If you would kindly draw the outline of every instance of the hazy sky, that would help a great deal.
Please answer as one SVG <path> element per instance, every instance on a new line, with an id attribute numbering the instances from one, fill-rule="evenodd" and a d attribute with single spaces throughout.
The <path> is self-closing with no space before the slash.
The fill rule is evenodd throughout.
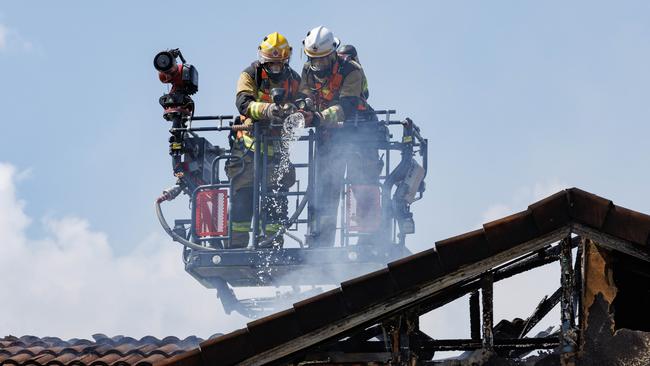
<path id="1" fill-rule="evenodd" d="M 0 3 L 0 101 L 4 137 L 0 149 L 0 264 L 3 270 L 0 334 L 82 337 L 95 333 L 162 336 L 194 334 L 205 337 L 243 324 L 243 318 L 223 316 L 213 293 L 203 289 L 183 272 L 178 247 L 165 237 L 155 218 L 151 203 L 162 189 L 173 184 L 167 152 L 168 123 L 162 119 L 158 98 L 167 89 L 158 81 L 152 65 L 153 55 L 164 48 L 179 47 L 200 73 L 200 90 L 195 99 L 198 114 L 233 114 L 235 85 L 239 73 L 256 57 L 256 47 L 265 34 L 279 30 L 295 46 L 291 64 L 297 70 L 302 64 L 300 41 L 311 27 L 323 24 L 332 29 L 343 42 L 356 45 L 371 88 L 370 102 L 376 109 L 396 108 L 400 117 L 411 116 L 431 142 L 426 198 L 415 206 L 417 231 L 408 244 L 414 252 L 429 247 L 438 240 L 474 229 L 482 223 L 525 208 L 529 203 L 565 187 L 577 186 L 639 211 L 650 212 L 648 139 L 650 135 L 650 3 L 643 1 L 518 1 L 336 2 L 291 2 L 43 1 L 4 1 Z M 541 296 L 553 292 L 560 274 L 545 270 L 534 280 L 519 280 L 500 292 L 538 291 L 521 308 L 531 312 Z M 456 307 L 429 323 L 435 333 L 463 335 L 450 317 L 465 310 Z M 497 313 L 513 317 L 511 301 L 497 300 Z M 179 215 L 188 213 L 180 202 L 172 210 Z M 225 138 L 214 138 L 214 144 L 225 145 Z"/>

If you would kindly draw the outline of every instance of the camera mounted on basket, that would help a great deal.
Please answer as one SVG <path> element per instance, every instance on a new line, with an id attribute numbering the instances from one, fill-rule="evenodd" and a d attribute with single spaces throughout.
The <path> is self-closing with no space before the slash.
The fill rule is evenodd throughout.
<path id="1" fill-rule="evenodd" d="M 180 50 L 179 48 L 162 51 L 158 53 L 154 58 L 153 63 L 154 67 L 158 72 L 159 80 L 165 84 L 171 84 L 171 90 L 159 98 L 159 103 L 164 109 L 163 117 L 167 120 L 172 122 L 171 136 L 169 140 L 170 144 L 170 155 L 175 156 L 180 156 L 182 152 L 183 134 L 176 129 L 184 128 L 186 118 L 192 116 L 194 112 L 194 103 L 191 96 L 198 91 L 198 72 L 195 67 L 187 63 Z M 177 64 L 177 58 L 182 62 Z"/>
<path id="2" fill-rule="evenodd" d="M 187 64 L 180 50 L 177 48 L 159 52 L 154 58 L 153 64 L 155 68 L 159 73 L 159 78 L 162 83 L 171 84 L 172 88 L 170 92 L 162 96 L 158 101 L 164 109 L 165 107 L 165 113 L 179 112 L 188 115 L 194 112 L 194 104 L 190 96 L 194 94 L 198 91 L 198 71 L 194 66 Z M 181 60 L 182 64 L 177 64 L 176 58 Z"/>

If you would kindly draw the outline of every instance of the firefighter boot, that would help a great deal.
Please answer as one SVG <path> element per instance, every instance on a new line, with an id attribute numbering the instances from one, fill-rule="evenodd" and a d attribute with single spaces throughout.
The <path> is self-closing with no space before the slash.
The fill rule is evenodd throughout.
<path id="1" fill-rule="evenodd" d="M 230 248 L 233 249 L 238 249 L 245 248 L 248 246 L 249 240 L 249 232 L 245 231 L 246 232 L 240 231 L 234 231 L 232 234 L 232 239 Z"/>
<path id="2" fill-rule="evenodd" d="M 263 242 L 275 236 L 281 228 L 283 226 L 280 224 L 267 224 L 265 231 L 265 238 L 260 238 L 260 242 Z M 265 248 L 278 247 L 282 247 L 284 243 L 283 235 L 277 235 L 277 237 L 267 243 L 259 245 L 260 247 Z"/>
<path id="3" fill-rule="evenodd" d="M 279 235 L 271 242 L 272 246 L 277 247 L 282 247 L 284 243 L 284 237 L 283 235 Z M 267 238 L 270 237 L 275 236 L 277 232 L 278 231 L 266 231 L 266 234 Z"/>

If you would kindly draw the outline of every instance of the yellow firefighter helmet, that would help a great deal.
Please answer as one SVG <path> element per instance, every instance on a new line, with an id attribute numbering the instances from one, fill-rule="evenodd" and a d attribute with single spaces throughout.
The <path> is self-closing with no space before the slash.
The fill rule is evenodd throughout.
<path id="1" fill-rule="evenodd" d="M 258 48 L 258 54 L 260 63 L 263 64 L 269 62 L 275 62 L 288 63 L 291 55 L 292 49 L 284 36 L 277 32 L 273 32 L 265 37 Z"/>

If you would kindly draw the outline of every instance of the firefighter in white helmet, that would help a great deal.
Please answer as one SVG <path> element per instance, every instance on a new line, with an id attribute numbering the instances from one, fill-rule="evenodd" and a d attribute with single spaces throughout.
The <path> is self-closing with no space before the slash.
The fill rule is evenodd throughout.
<path id="1" fill-rule="evenodd" d="M 297 97 L 300 80 L 300 76 L 289 65 L 292 49 L 285 37 L 277 32 L 265 36 L 258 48 L 258 60 L 254 62 L 241 73 L 237 83 L 236 104 L 240 114 L 238 122 L 248 126 L 258 122 L 268 122 L 278 118 L 282 106 L 273 103 L 271 96 L 271 88 L 281 88 L 285 90 L 283 106 L 290 106 Z M 233 206 L 229 215 L 233 221 L 232 248 L 243 248 L 248 245 L 253 213 L 253 163 L 254 139 L 250 131 L 239 131 L 231 136 L 233 155 L 242 158 L 238 160 L 230 160 L 226 166 L 226 173 L 233 182 Z M 293 166 L 279 167 L 280 154 L 288 152 L 276 151 L 277 147 L 270 144 L 262 147 L 262 153 L 267 155 L 267 175 L 267 188 L 272 192 L 286 192 L 295 182 L 295 170 Z M 266 236 L 274 235 L 287 218 L 288 204 L 286 196 L 280 197 L 267 196 L 262 205 L 262 213 L 266 222 Z M 270 130 L 270 135 L 279 135 L 281 131 L 276 127 Z M 279 237 L 273 244 L 281 244 L 283 238 Z"/>
<path id="2" fill-rule="evenodd" d="M 317 175 L 315 218 L 314 232 L 309 233 L 310 246 L 334 246 L 339 199 L 344 180 L 345 171 L 347 166 L 347 181 L 355 185 L 378 186 L 382 163 L 378 156 L 377 147 L 370 144 L 359 144 L 353 145 L 340 142 L 346 138 L 340 135 L 343 130 L 338 128 L 346 121 L 358 117 L 357 120 L 372 120 L 376 118 L 367 102 L 367 83 L 362 67 L 351 57 L 341 57 L 336 51 L 340 42 L 329 29 L 319 26 L 309 31 L 303 42 L 304 51 L 308 59 L 302 70 L 301 81 L 299 90 L 301 98 L 311 98 L 315 111 L 301 111 L 305 117 L 306 124 L 317 127 L 318 153 L 316 157 Z M 361 193 L 355 196 L 359 205 L 370 208 L 375 197 L 366 197 Z M 372 233 L 366 233 L 365 238 L 372 238 Z M 359 243 L 365 242 L 360 239 Z"/>

